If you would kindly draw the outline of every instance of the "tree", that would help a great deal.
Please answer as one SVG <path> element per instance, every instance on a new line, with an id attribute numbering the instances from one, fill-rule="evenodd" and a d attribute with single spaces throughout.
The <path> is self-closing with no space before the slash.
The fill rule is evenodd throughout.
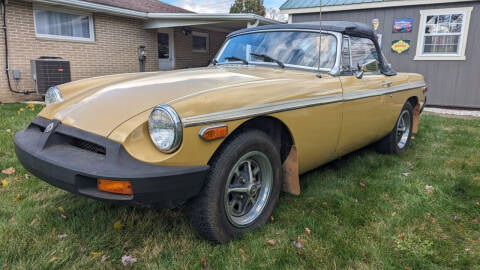
<path id="1" fill-rule="evenodd" d="M 265 16 L 266 12 L 265 7 L 263 3 L 263 0 L 235 0 L 234 4 L 232 5 L 230 9 L 230 13 L 253 13 L 261 16 Z"/>
<path id="2" fill-rule="evenodd" d="M 283 22 L 287 22 L 287 17 L 285 14 L 281 14 L 279 8 L 273 7 L 269 7 L 271 8 L 267 8 L 265 17 L 270 19 L 279 21 Z"/>

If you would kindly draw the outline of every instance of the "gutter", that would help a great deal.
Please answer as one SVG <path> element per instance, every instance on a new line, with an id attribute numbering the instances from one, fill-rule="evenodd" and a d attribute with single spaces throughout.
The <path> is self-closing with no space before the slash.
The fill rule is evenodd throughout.
<path id="1" fill-rule="evenodd" d="M 210 20 L 235 21 L 254 20 L 258 20 L 265 23 L 272 24 L 282 24 L 284 23 L 274 20 L 270 19 L 254 14 L 236 14 L 214 13 L 192 13 L 194 14 L 188 13 L 147 13 L 147 17 L 150 19 L 179 19 L 202 20 Z"/>

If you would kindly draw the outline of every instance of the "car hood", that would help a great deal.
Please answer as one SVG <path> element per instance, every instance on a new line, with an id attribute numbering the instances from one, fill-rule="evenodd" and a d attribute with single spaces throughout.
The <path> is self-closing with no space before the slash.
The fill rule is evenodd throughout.
<path id="1" fill-rule="evenodd" d="M 173 104 L 186 99 L 191 99 L 204 93 L 211 93 L 217 90 L 223 90 L 233 87 L 237 88 L 245 83 L 262 84 L 271 84 L 272 82 L 285 80 L 282 71 L 270 68 L 209 67 L 203 68 L 164 72 L 126 74 L 102 77 L 78 81 L 59 86 L 65 101 L 45 108 L 39 116 L 49 119 L 56 119 L 67 125 L 107 137 L 115 128 L 131 118 L 160 104 Z M 187 112 L 177 111 L 181 116 L 195 114 L 191 107 Z M 197 102 L 203 102 L 200 98 Z"/>

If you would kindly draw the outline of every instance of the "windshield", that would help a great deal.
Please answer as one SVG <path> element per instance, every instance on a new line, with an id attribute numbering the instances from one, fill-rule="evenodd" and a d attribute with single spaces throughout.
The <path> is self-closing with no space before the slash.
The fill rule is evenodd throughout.
<path id="1" fill-rule="evenodd" d="M 256 64 L 267 63 L 273 65 L 280 65 L 279 62 L 287 67 L 297 67 L 313 69 L 318 69 L 319 66 L 318 55 L 321 46 L 321 57 L 320 66 L 322 70 L 330 71 L 335 64 L 337 51 L 337 41 L 335 36 L 330 34 L 322 34 L 321 45 L 320 42 L 319 33 L 307 32 L 262 32 L 237 36 L 232 38 L 225 44 L 216 60 L 220 64 L 235 62 L 242 62 L 248 64 Z"/>

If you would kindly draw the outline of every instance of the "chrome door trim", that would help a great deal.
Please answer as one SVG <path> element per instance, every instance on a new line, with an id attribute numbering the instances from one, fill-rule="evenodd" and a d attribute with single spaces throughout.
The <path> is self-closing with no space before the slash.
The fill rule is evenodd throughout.
<path id="1" fill-rule="evenodd" d="M 346 93 L 345 95 L 338 94 L 291 100 L 251 106 L 216 112 L 202 115 L 187 117 L 182 119 L 182 124 L 187 127 L 222 122 L 226 122 L 245 118 L 249 118 L 259 116 L 309 107 L 334 103 L 345 101 L 350 101 L 372 97 L 381 96 L 394 93 L 412 90 L 418 88 L 425 87 L 425 81 L 409 83 L 407 83 L 386 88 L 370 89 Z"/>

